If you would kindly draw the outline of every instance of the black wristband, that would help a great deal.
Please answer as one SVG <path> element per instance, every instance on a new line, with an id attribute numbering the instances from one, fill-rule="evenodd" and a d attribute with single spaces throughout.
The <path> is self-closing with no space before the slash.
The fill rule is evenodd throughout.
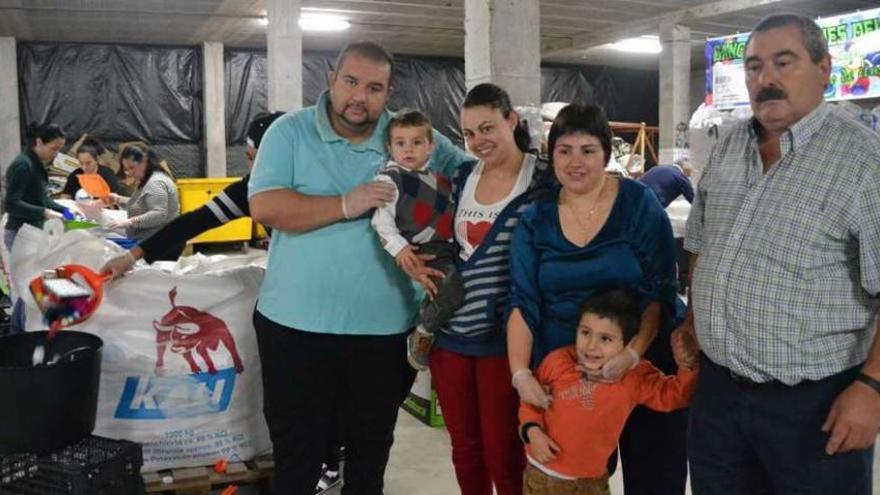
<path id="1" fill-rule="evenodd" d="M 541 427 L 538 423 L 533 422 L 529 422 L 522 425 L 520 429 L 520 433 L 521 439 L 524 444 L 529 444 L 528 430 L 533 427 Z"/>
<path id="2" fill-rule="evenodd" d="M 871 388 L 880 395 L 880 381 L 879 381 L 864 373 L 859 373 L 855 380 L 866 385 Z"/>

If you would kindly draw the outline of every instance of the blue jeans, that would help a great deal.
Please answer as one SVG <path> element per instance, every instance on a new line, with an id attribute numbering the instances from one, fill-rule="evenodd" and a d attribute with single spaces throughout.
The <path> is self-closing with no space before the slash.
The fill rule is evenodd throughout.
<path id="1" fill-rule="evenodd" d="M 873 448 L 830 456 L 823 451 L 829 435 L 821 430 L 834 398 L 852 383 L 859 369 L 853 368 L 817 381 L 806 381 L 794 386 L 787 386 L 780 383 L 754 384 L 732 376 L 729 370 L 704 357 L 701 363 L 700 375 L 690 410 L 687 448 L 690 464 L 693 495 L 831 494 L 840 495 L 871 495 Z"/>
<path id="2" fill-rule="evenodd" d="M 25 310 L 22 298 L 23 294 L 20 294 L 13 304 L 13 312 L 11 316 L 10 325 L 8 334 L 13 335 L 24 331 L 25 321 Z M 16 237 L 18 230 L 5 229 L 3 239 L 5 246 L 10 253 Z"/>

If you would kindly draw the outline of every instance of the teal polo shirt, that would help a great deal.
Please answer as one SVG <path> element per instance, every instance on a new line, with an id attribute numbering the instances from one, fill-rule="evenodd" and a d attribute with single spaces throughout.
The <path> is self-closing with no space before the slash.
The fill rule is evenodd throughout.
<path id="1" fill-rule="evenodd" d="M 401 333 L 412 326 L 416 315 L 419 297 L 408 278 L 382 248 L 368 216 L 354 220 L 337 222 L 309 232 L 295 233 L 273 230 L 265 278 L 259 296 L 257 310 L 273 322 L 300 330 L 323 333 L 362 335 L 388 335 Z M 360 184 L 372 181 L 380 168 L 387 160 L 385 145 L 386 128 L 392 113 L 384 111 L 372 136 L 362 143 L 353 144 L 333 131 L 327 113 L 328 95 L 325 91 L 314 106 L 283 116 L 274 122 L 263 137 L 249 183 L 249 198 L 261 192 L 282 189 L 292 189 L 305 195 L 343 195 Z M 474 159 L 435 131 L 436 148 L 431 158 L 431 167 L 450 176 L 460 164 Z"/>

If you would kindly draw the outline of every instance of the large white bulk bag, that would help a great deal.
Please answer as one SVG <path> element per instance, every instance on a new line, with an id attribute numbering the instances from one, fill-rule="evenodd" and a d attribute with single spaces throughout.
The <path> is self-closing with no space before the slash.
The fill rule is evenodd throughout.
<path id="1" fill-rule="evenodd" d="M 262 411 L 261 366 L 251 317 L 265 268 L 248 260 L 214 259 L 197 256 L 165 268 L 144 267 L 104 285 L 104 302 L 88 320 L 71 328 L 96 334 L 105 341 L 95 434 L 143 443 L 144 470 L 211 464 L 218 459 L 247 460 L 271 447 Z M 120 252 L 117 248 L 85 231 L 73 231 L 54 238 L 34 228 L 21 228 L 11 256 L 12 275 L 27 304 L 27 330 L 45 329 L 41 316 L 26 288 L 28 282 L 46 269 L 69 263 L 83 264 L 97 270 L 109 256 Z"/>

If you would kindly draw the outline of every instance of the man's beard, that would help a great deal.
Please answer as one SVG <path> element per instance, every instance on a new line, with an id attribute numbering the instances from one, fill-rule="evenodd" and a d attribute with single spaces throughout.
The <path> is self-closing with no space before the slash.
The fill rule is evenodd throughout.
<path id="1" fill-rule="evenodd" d="M 355 105 L 346 105 L 341 112 L 334 112 L 339 119 L 350 129 L 360 131 L 365 130 L 374 125 L 379 119 L 372 120 L 366 107 L 360 107 L 363 109 L 364 117 L 363 121 L 359 122 L 352 122 L 345 114 L 348 108 Z"/>

